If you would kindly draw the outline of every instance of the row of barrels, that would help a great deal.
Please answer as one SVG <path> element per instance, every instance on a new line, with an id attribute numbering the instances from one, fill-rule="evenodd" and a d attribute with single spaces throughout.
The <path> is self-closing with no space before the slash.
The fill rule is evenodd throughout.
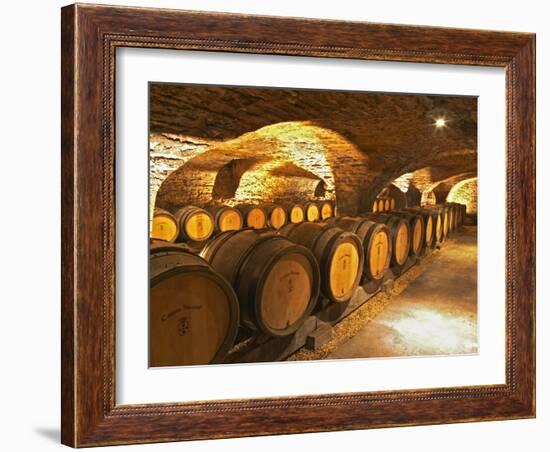
<path id="1" fill-rule="evenodd" d="M 375 213 L 387 212 L 395 210 L 396 204 L 394 198 L 390 197 L 378 197 L 374 202 L 372 208 L 372 212 Z"/>
<path id="2" fill-rule="evenodd" d="M 201 242 L 209 239 L 213 234 L 233 230 L 238 230 L 248 227 L 259 229 L 269 228 L 278 230 L 286 224 L 297 224 L 305 221 L 314 222 L 327 220 L 335 215 L 335 205 L 332 201 L 312 202 L 304 204 L 294 203 L 283 205 L 274 204 L 261 206 L 257 205 L 245 205 L 234 207 L 223 205 L 210 206 L 203 208 L 195 206 L 187 206 L 179 209 L 172 213 L 162 209 L 155 209 L 152 221 L 151 238 L 170 242 L 183 241 L 196 241 Z"/>
<path id="3" fill-rule="evenodd" d="M 221 232 L 208 242 L 198 256 L 185 245 L 159 241 L 152 241 L 150 268 L 150 358 L 152 366 L 220 363 L 234 343 L 239 324 L 263 335 L 284 336 L 294 333 L 312 312 L 320 295 L 336 303 L 348 302 L 361 282 L 381 280 L 389 267 L 403 266 L 410 255 L 419 255 L 425 247 L 433 247 L 447 236 L 460 218 L 458 206 L 440 206 L 431 208 L 412 208 L 387 214 L 370 213 L 354 217 L 332 217 L 324 222 L 287 223 L 277 231 L 251 228 Z"/>

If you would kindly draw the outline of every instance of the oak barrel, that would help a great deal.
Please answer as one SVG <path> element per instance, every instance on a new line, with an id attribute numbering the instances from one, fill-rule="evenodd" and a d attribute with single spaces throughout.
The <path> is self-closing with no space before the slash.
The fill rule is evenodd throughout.
<path id="1" fill-rule="evenodd" d="M 444 206 L 446 206 L 450 208 L 451 209 L 453 221 L 452 222 L 453 231 L 457 231 L 459 229 L 460 225 L 460 218 L 461 214 L 459 206 L 453 203 L 445 203 Z"/>
<path id="2" fill-rule="evenodd" d="M 390 265 L 392 252 L 392 247 L 390 230 L 385 224 L 377 223 L 361 217 L 341 217 L 331 220 L 332 224 L 346 231 L 355 233 L 361 240 L 363 244 L 364 256 L 365 260 L 363 269 L 363 273 L 366 278 L 370 280 L 380 280 Z"/>
<path id="3" fill-rule="evenodd" d="M 453 233 L 456 231 L 457 227 L 457 211 L 455 206 L 449 206 L 452 214 L 452 220 L 451 222 Z"/>
<path id="4" fill-rule="evenodd" d="M 296 203 L 285 204 L 285 209 L 287 213 L 289 222 L 295 224 L 303 222 L 305 219 L 305 213 L 304 209 L 300 204 Z"/>
<path id="5" fill-rule="evenodd" d="M 424 218 L 420 215 L 416 213 L 403 211 L 396 211 L 391 214 L 406 219 L 409 225 L 411 236 L 409 252 L 410 255 L 417 256 L 420 254 L 426 243 L 425 226 Z"/>
<path id="6" fill-rule="evenodd" d="M 244 222 L 247 227 L 251 227 L 255 229 L 263 229 L 267 227 L 267 215 L 263 208 L 259 206 L 255 205 L 239 205 L 238 208 L 244 216 Z"/>
<path id="7" fill-rule="evenodd" d="M 306 220 L 309 222 L 315 222 L 320 220 L 320 209 L 316 202 L 307 202 L 304 207 Z"/>
<path id="8" fill-rule="evenodd" d="M 448 202 L 444 204 L 447 206 L 451 206 L 455 208 L 456 218 L 456 224 L 457 228 L 463 225 L 465 220 L 466 207 L 464 204 L 452 202 Z"/>
<path id="9" fill-rule="evenodd" d="M 268 226 L 276 230 L 280 229 L 283 226 L 287 223 L 287 214 L 285 210 L 282 206 L 273 204 L 274 205 L 267 205 L 263 207 L 267 215 Z"/>
<path id="10" fill-rule="evenodd" d="M 439 218 L 439 231 L 441 227 L 440 221 L 438 213 L 434 211 L 417 207 L 413 207 L 411 208 L 405 208 L 402 210 L 409 212 L 417 214 L 423 217 L 424 221 L 424 229 L 425 245 L 428 247 L 433 248 L 437 244 L 438 238 L 437 240 L 436 225 Z"/>
<path id="11" fill-rule="evenodd" d="M 435 206 L 446 211 L 447 213 L 447 222 L 448 220 L 447 229 L 447 235 L 452 235 L 454 231 L 454 213 L 453 208 L 452 206 L 442 205 Z"/>
<path id="12" fill-rule="evenodd" d="M 440 212 L 442 216 L 442 241 L 446 239 L 448 237 L 449 233 L 449 209 L 446 207 L 438 205 L 434 206 L 434 208 Z"/>
<path id="13" fill-rule="evenodd" d="M 214 223 L 216 232 L 224 232 L 230 230 L 238 230 L 243 228 L 243 215 L 239 210 L 233 207 L 224 205 L 219 205 L 217 206 L 209 206 L 204 209 L 211 213 L 214 219 Z"/>
<path id="14" fill-rule="evenodd" d="M 162 240 L 169 242 L 173 242 L 179 237 L 179 225 L 175 217 L 170 212 L 156 207 L 153 214 L 151 234 L 151 238 Z"/>
<path id="15" fill-rule="evenodd" d="M 205 259 L 222 275 L 229 281 L 234 288 L 239 300 L 242 323 L 251 330 L 258 331 L 268 335 L 283 336 L 291 334 L 297 330 L 315 306 L 319 292 L 320 277 L 318 265 L 311 251 L 271 231 L 258 231 L 251 228 L 239 231 L 231 231 L 220 234 L 208 243 L 201 252 L 201 256 Z"/>
<path id="16" fill-rule="evenodd" d="M 414 208 L 419 211 L 423 211 L 428 212 L 435 216 L 435 224 L 434 228 L 435 238 L 436 243 L 441 243 L 445 240 L 444 227 L 444 211 L 436 206 L 426 206 L 422 207 L 418 206 Z"/>
<path id="17" fill-rule="evenodd" d="M 443 214 L 439 209 L 435 209 L 431 208 L 433 209 L 423 209 L 426 211 L 431 213 L 436 216 L 435 226 L 434 230 L 436 243 L 440 243 L 440 242 L 444 241 L 445 238 L 443 234 Z"/>
<path id="18" fill-rule="evenodd" d="M 466 219 L 467 207 L 465 204 L 459 203 L 453 203 L 456 204 L 459 210 L 460 214 L 460 223 L 461 227 L 464 223 L 465 224 Z"/>
<path id="19" fill-rule="evenodd" d="M 320 210 L 320 214 L 322 222 L 323 221 L 334 216 L 334 205 L 332 201 L 322 201 L 319 208 Z"/>
<path id="20" fill-rule="evenodd" d="M 325 297 L 335 302 L 344 302 L 348 301 L 359 284 L 364 263 L 363 248 L 360 240 L 354 233 L 346 232 L 341 229 L 331 225 L 322 223 L 312 223 L 306 222 L 298 224 L 289 224 L 280 229 L 279 233 L 291 240 L 310 249 L 317 260 L 321 273 L 321 291 Z"/>
<path id="21" fill-rule="evenodd" d="M 407 221 L 399 217 L 387 214 L 366 214 L 365 217 L 374 221 L 381 223 L 386 224 L 390 230 L 392 239 L 392 258 L 391 263 L 392 265 L 401 266 L 406 262 L 409 252 L 410 246 L 410 228 Z"/>
<path id="22" fill-rule="evenodd" d="M 214 231 L 214 219 L 209 212 L 201 208 L 194 206 L 186 206 L 176 211 L 174 215 L 179 225 L 180 232 L 179 235 L 179 240 L 184 241 L 188 240 L 195 241 L 204 241 L 211 237 Z"/>
<path id="23" fill-rule="evenodd" d="M 151 366 L 195 365 L 213 363 L 221 363 L 235 340 L 239 323 L 239 307 L 237 297 L 229 283 L 202 258 L 190 252 L 185 245 L 152 243 L 150 259 L 149 335 L 149 353 Z"/>
<path id="24" fill-rule="evenodd" d="M 467 210 L 467 205 L 459 203 L 457 203 L 461 212 L 461 225 L 465 224 L 466 220 Z"/>
<path id="25" fill-rule="evenodd" d="M 458 230 L 460 227 L 460 215 L 461 215 L 459 207 L 457 205 L 453 205 L 453 206 L 455 213 L 454 217 L 455 219 L 454 225 L 455 231 L 459 231 Z"/>

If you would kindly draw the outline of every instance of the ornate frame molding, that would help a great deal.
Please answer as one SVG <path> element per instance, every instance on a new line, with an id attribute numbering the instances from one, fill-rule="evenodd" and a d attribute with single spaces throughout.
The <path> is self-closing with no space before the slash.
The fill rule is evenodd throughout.
<path id="1" fill-rule="evenodd" d="M 62 442 L 73 447 L 321 431 L 534 417 L 535 408 L 535 36 L 531 34 L 288 18 L 85 5 L 77 4 L 62 8 Z M 506 384 L 501 385 L 204 402 L 116 406 L 115 401 L 115 320 L 115 249 L 114 98 L 116 54 L 117 47 L 141 47 L 290 55 L 506 67 L 507 138 L 506 291 Z"/>

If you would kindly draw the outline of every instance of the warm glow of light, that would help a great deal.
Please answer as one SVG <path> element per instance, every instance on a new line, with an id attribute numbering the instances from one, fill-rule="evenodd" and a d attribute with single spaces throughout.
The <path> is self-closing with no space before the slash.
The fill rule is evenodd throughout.
<path id="1" fill-rule="evenodd" d="M 407 338 L 407 343 L 413 350 L 417 347 L 425 350 L 429 349 L 431 354 L 437 354 L 442 355 L 472 353 L 477 352 L 476 320 L 464 312 L 442 312 L 438 309 L 414 307 L 407 310 L 403 318 L 391 322 L 391 328 L 401 337 Z"/>
<path id="2" fill-rule="evenodd" d="M 398 187 L 403 193 L 407 192 L 411 183 L 411 181 L 413 177 L 413 173 L 412 172 L 410 173 L 406 173 L 395 179 L 392 183 L 394 185 Z"/>
<path id="3" fill-rule="evenodd" d="M 477 177 L 473 177 L 462 181 L 453 186 L 446 197 L 446 201 L 460 203 L 466 205 L 466 213 L 477 213 Z"/>
<path id="4" fill-rule="evenodd" d="M 435 126 L 439 128 L 444 127 L 446 124 L 446 120 L 443 118 L 437 118 L 435 122 Z"/>

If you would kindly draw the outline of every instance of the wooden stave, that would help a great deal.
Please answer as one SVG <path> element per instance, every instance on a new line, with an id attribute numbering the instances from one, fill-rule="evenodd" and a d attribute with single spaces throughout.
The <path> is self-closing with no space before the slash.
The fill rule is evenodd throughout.
<path id="1" fill-rule="evenodd" d="M 463 204 L 459 204 L 459 206 L 462 212 L 461 219 L 462 217 L 462 224 L 464 224 L 466 223 L 467 209 L 467 205 Z"/>
<path id="2" fill-rule="evenodd" d="M 457 210 L 456 206 L 451 206 L 451 208 L 453 212 L 453 232 L 456 232 L 458 228 L 458 220 L 457 222 L 458 214 L 458 208 Z"/>
<path id="3" fill-rule="evenodd" d="M 379 198 L 378 201 L 378 213 L 382 213 L 385 212 L 385 205 L 384 200 Z"/>
<path id="4" fill-rule="evenodd" d="M 305 221 L 310 222 L 317 222 L 321 221 L 321 214 L 319 206 L 316 202 L 308 202 L 304 205 Z M 310 219 L 310 212 L 314 212 L 312 216 L 312 219 Z"/>
<path id="5" fill-rule="evenodd" d="M 183 243 L 170 242 L 162 240 L 154 239 L 150 239 L 149 244 L 149 253 L 150 255 L 154 254 L 158 252 L 177 251 L 187 252 L 194 253 L 191 249 L 187 244 Z"/>
<path id="6" fill-rule="evenodd" d="M 355 233 L 359 237 L 363 244 L 364 258 L 363 274 L 365 278 L 370 281 L 376 281 L 382 279 L 386 270 L 389 269 L 391 263 L 392 247 L 391 233 L 387 225 L 382 223 L 378 223 L 365 218 L 359 217 L 346 216 L 335 218 L 330 223 L 346 231 Z M 388 255 L 384 266 L 384 270 L 380 276 L 373 275 L 367 262 L 370 257 L 373 240 L 376 234 L 383 230 L 387 231 L 389 239 Z"/>
<path id="7" fill-rule="evenodd" d="M 445 241 L 445 237 L 443 234 L 443 214 L 440 210 L 436 209 L 430 209 L 429 211 L 434 213 L 437 216 L 436 221 L 436 239 L 437 243 L 442 243 Z M 440 230 L 438 235 L 437 233 L 437 225 L 439 222 L 439 228 Z"/>
<path id="8" fill-rule="evenodd" d="M 209 364 L 223 363 L 225 357 L 232 347 L 236 339 L 239 325 L 240 311 L 237 295 L 226 279 L 221 275 L 205 260 L 192 252 L 183 244 L 156 241 L 152 241 L 150 248 L 150 274 L 149 285 L 151 289 L 164 280 L 178 273 L 180 268 L 186 269 L 183 272 L 207 278 L 219 286 L 226 295 L 229 306 L 229 327 L 226 336 L 214 356 L 210 359 Z M 153 355 L 153 345 L 149 337 L 149 343 L 151 360 Z M 182 365 L 174 363 L 162 365 Z M 152 297 L 148 302 L 152 303 Z"/>
<path id="9" fill-rule="evenodd" d="M 455 231 L 459 230 L 462 225 L 462 211 L 460 205 L 461 204 L 453 203 L 446 203 L 443 205 L 451 207 L 454 211 L 454 216 L 455 220 L 454 223 L 454 227 Z"/>
<path id="10" fill-rule="evenodd" d="M 380 214 L 368 214 L 370 213 L 361 215 L 362 216 L 387 225 L 390 230 L 392 239 L 392 266 L 401 267 L 405 264 L 408 257 L 408 251 L 410 248 L 411 233 L 409 223 L 399 217 L 394 216 L 390 214 L 378 213 Z M 408 232 L 407 257 L 403 262 L 399 262 L 397 255 L 396 245 L 397 235 L 397 230 L 400 224 L 404 224 L 406 227 Z"/>
<path id="11" fill-rule="evenodd" d="M 446 240 L 449 236 L 450 235 L 449 230 L 449 215 L 448 208 L 438 205 L 437 205 L 433 207 L 437 209 L 441 212 L 442 216 L 443 234 L 442 241 Z"/>
<path id="12" fill-rule="evenodd" d="M 251 330 L 273 336 L 288 336 L 296 331 L 314 309 L 319 295 L 320 273 L 316 260 L 310 250 L 294 243 L 271 231 L 261 231 L 250 228 L 237 231 L 228 231 L 217 236 L 203 248 L 200 254 L 217 271 L 228 280 L 236 292 L 239 302 L 242 324 Z M 299 252 L 307 257 L 311 265 L 312 273 L 312 292 L 308 304 L 301 317 L 293 324 L 283 330 L 275 331 L 266 324 L 259 314 L 260 307 L 255 302 L 257 295 L 262 288 L 262 277 L 267 276 L 272 264 L 284 254 L 289 254 Z M 280 246 L 276 253 L 272 250 L 257 263 L 258 259 L 250 258 L 254 254 L 258 255 L 258 248 L 271 241 L 279 241 Z M 224 255 L 223 259 L 216 260 L 221 247 L 230 245 L 231 253 Z M 251 235 L 244 241 L 235 240 L 237 234 L 244 238 L 244 234 Z M 254 275 L 247 281 L 243 279 L 243 275 Z"/>
<path id="13" fill-rule="evenodd" d="M 175 211 L 173 214 L 177 221 L 179 226 L 180 232 L 177 241 L 187 241 L 200 242 L 208 240 L 214 233 L 215 228 L 214 223 L 214 219 L 212 215 L 206 210 L 197 206 L 189 205 L 190 206 L 185 206 Z M 201 213 L 208 216 L 210 220 L 211 224 L 211 231 L 204 239 L 198 240 L 188 235 L 185 227 L 186 223 L 194 213 Z"/>
<path id="14" fill-rule="evenodd" d="M 453 206 L 455 213 L 455 222 L 454 229 L 455 227 L 455 232 L 459 230 L 460 226 L 459 222 L 460 216 L 460 211 L 458 206 Z"/>
<path id="15" fill-rule="evenodd" d="M 449 206 L 453 206 L 456 210 L 457 211 L 458 223 L 458 228 L 459 228 L 463 225 L 465 221 L 466 211 L 466 205 L 465 205 L 461 203 L 451 202 L 447 202 L 443 205 Z"/>
<path id="16" fill-rule="evenodd" d="M 426 232 L 425 235 L 425 247 L 435 248 L 439 240 L 437 237 L 436 231 L 437 219 L 439 218 L 439 214 L 432 210 L 420 207 L 407 207 L 402 209 L 403 211 L 410 212 L 420 215 L 424 218 L 425 227 L 427 228 L 428 220 L 429 218 L 432 223 L 432 231 L 431 238 L 428 239 Z"/>
<path id="17" fill-rule="evenodd" d="M 152 228 L 151 233 L 151 239 L 155 239 L 162 240 L 169 242 L 174 242 L 178 239 L 180 232 L 179 223 L 176 219 L 173 214 L 166 210 L 156 207 L 153 213 L 153 217 L 152 221 L 155 222 L 155 217 L 160 216 L 165 216 L 172 220 L 176 229 L 176 233 L 172 239 L 162 239 L 153 235 L 154 227 Z"/>
<path id="18" fill-rule="evenodd" d="M 454 208 L 451 206 L 442 205 L 438 205 L 438 208 L 439 207 L 446 210 L 448 217 L 448 236 L 452 236 L 454 232 Z"/>
<path id="19" fill-rule="evenodd" d="M 242 212 L 238 209 L 231 206 L 226 205 L 218 205 L 206 206 L 204 209 L 208 211 L 212 215 L 214 219 L 214 223 L 215 233 L 220 233 L 226 231 L 230 229 L 222 229 L 220 223 L 221 217 L 225 211 L 229 210 L 234 212 L 238 214 L 240 218 L 240 223 L 238 228 L 232 230 L 242 229 L 244 225 L 244 218 Z"/>
<path id="20" fill-rule="evenodd" d="M 467 210 L 467 206 L 464 204 L 459 203 L 455 203 L 458 207 L 460 209 L 461 215 L 461 226 L 465 224 L 466 220 Z"/>
<path id="21" fill-rule="evenodd" d="M 241 212 L 243 216 L 244 224 L 247 228 L 252 228 L 260 230 L 267 228 L 268 217 L 266 211 L 259 205 L 247 204 L 243 204 L 236 207 Z M 263 213 L 264 220 L 263 224 L 258 227 L 250 226 L 248 216 L 251 211 L 257 209 Z"/>
<path id="22" fill-rule="evenodd" d="M 453 207 L 455 210 L 455 231 L 458 231 L 460 227 L 460 215 L 461 215 L 459 207 L 455 205 L 453 205 Z"/>
<path id="23" fill-rule="evenodd" d="M 431 210 L 437 214 L 439 219 L 440 225 L 440 229 L 441 229 L 438 241 L 438 243 L 442 243 L 446 240 L 447 236 L 445 233 L 444 228 L 444 220 L 445 212 L 438 208 L 432 206 Z"/>
<path id="24" fill-rule="evenodd" d="M 288 218 L 287 224 L 298 224 L 306 221 L 306 215 L 304 207 L 301 204 L 297 203 L 287 203 L 282 206 L 285 210 L 287 214 L 287 220 Z M 292 212 L 294 208 L 299 209 L 300 209 L 302 213 L 302 217 L 301 221 L 297 222 L 294 222 L 292 218 Z"/>
<path id="25" fill-rule="evenodd" d="M 385 198 L 384 201 L 384 211 L 386 212 L 390 211 L 390 208 L 391 204 L 389 198 Z"/>
<path id="26" fill-rule="evenodd" d="M 421 210 L 432 213 L 432 214 L 436 215 L 436 223 L 434 227 L 435 229 L 437 225 L 437 221 L 439 221 L 441 230 L 439 235 L 436 239 L 437 244 L 442 243 L 447 239 L 443 232 L 443 228 L 444 212 L 436 206 L 426 206 L 422 207 L 418 206 L 414 208 Z"/>
<path id="27" fill-rule="evenodd" d="M 162 209 L 159 207 L 155 207 L 153 213 L 151 233 L 150 237 L 151 239 L 162 240 L 168 242 L 174 242 L 178 239 L 180 232 L 179 224 L 175 217 L 171 213 L 166 210 Z M 172 239 L 165 239 L 158 237 L 154 237 L 154 226 L 155 218 L 159 216 L 165 216 L 174 222 L 174 225 L 176 229 L 176 233 Z"/>
<path id="28" fill-rule="evenodd" d="M 407 219 L 408 220 L 411 233 L 410 248 L 409 254 L 412 256 L 419 256 L 426 246 L 425 238 L 426 239 L 425 221 L 423 217 L 417 213 L 413 213 L 405 211 L 395 211 L 390 214 Z M 414 227 L 416 222 L 420 222 L 421 233 L 420 244 L 417 250 L 414 249 L 414 245 L 412 237 Z"/>
<path id="29" fill-rule="evenodd" d="M 288 223 L 289 217 L 288 219 L 288 214 L 286 210 L 283 206 L 276 204 L 270 204 L 262 206 L 267 215 L 267 225 L 272 229 L 277 230 L 281 228 L 283 226 Z M 273 224 L 272 217 L 273 212 L 277 209 L 281 209 L 284 214 L 285 220 L 284 218 L 284 222 L 281 226 L 277 227 L 274 223 Z"/>
<path id="30" fill-rule="evenodd" d="M 321 293 L 328 299 L 336 303 L 347 302 L 353 295 L 360 282 L 364 263 L 363 249 L 361 241 L 356 235 L 326 223 L 314 223 L 305 222 L 294 224 L 288 223 L 278 233 L 290 239 L 311 250 L 317 261 L 321 274 Z M 357 247 L 359 255 L 359 267 L 357 271 L 357 275 L 348 296 L 344 297 L 338 297 L 334 296 L 329 284 L 329 270 L 335 250 L 339 244 L 338 241 L 344 239 L 348 239 L 353 241 Z"/>
<path id="31" fill-rule="evenodd" d="M 334 217 L 335 215 L 335 209 L 334 202 L 329 200 L 325 200 L 318 203 L 320 214 L 320 221 L 324 221 Z M 330 209 L 330 214 L 326 216 L 323 213 L 327 205 Z"/>

